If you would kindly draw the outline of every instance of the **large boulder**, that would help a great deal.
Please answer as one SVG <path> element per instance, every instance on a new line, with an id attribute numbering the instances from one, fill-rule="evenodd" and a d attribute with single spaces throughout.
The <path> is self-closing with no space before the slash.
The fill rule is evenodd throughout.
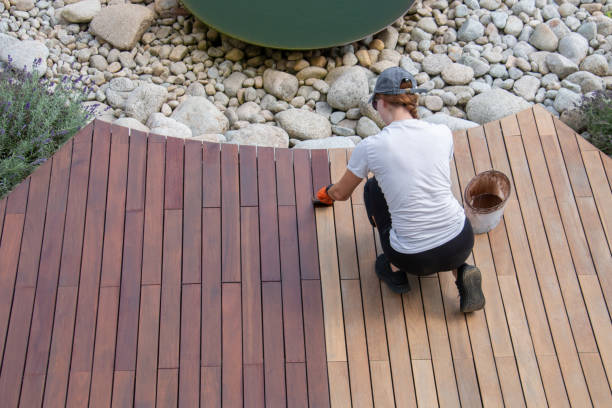
<path id="1" fill-rule="evenodd" d="M 369 93 L 368 79 L 360 68 L 347 70 L 342 76 L 333 82 L 327 95 L 327 102 L 334 108 L 342 111 L 346 111 L 352 108 L 359 106 L 359 101 Z"/>
<path id="2" fill-rule="evenodd" d="M 146 125 L 150 128 L 150 133 L 153 133 L 166 136 L 182 138 L 192 138 L 192 132 L 189 127 L 171 118 L 165 116 L 164 114 L 157 112 L 150 115 Z"/>
<path id="3" fill-rule="evenodd" d="M 62 17 L 69 22 L 76 23 L 87 23 L 91 21 L 101 10 L 101 5 L 100 0 L 83 0 L 76 3 L 70 4 L 62 8 Z"/>
<path id="4" fill-rule="evenodd" d="M 165 101 L 167 97 L 167 89 L 162 86 L 149 83 L 143 83 L 128 94 L 125 104 L 125 108 L 127 115 L 136 119 L 142 122 L 146 122 L 149 116 L 153 113 L 158 112 Z"/>
<path id="5" fill-rule="evenodd" d="M 319 149 L 342 148 L 351 148 L 355 146 L 355 144 L 350 138 L 341 136 L 334 136 L 326 138 L 320 139 L 315 139 L 303 141 L 296 143 L 293 148 L 296 149 Z"/>
<path id="6" fill-rule="evenodd" d="M 232 143 L 263 146 L 287 148 L 289 144 L 289 136 L 286 131 L 279 127 L 270 125 L 260 124 L 252 124 L 250 125 L 235 131 L 227 132 L 228 141 Z"/>
<path id="7" fill-rule="evenodd" d="M 108 42 L 116 48 L 124 50 L 132 49 L 140 39 L 143 33 L 148 29 L 152 22 L 155 14 L 150 8 L 143 6 L 131 4 L 119 4 L 106 7 L 99 12 L 93 19 L 90 24 L 90 30 L 96 35 Z"/>
<path id="8" fill-rule="evenodd" d="M 22 69 L 26 68 L 26 71 L 32 71 L 32 67 L 41 75 L 45 74 L 47 66 L 46 61 L 49 54 L 49 50 L 42 42 L 30 40 L 20 41 L 10 36 L 0 33 L 0 61 L 8 63 L 10 57 L 12 61 L 11 63 L 15 68 Z M 39 63 L 35 66 L 35 61 Z"/>
<path id="9" fill-rule="evenodd" d="M 290 109 L 278 113 L 275 117 L 281 127 L 293 138 L 302 140 L 315 139 L 319 139 L 331 136 L 331 125 L 327 118 L 319 114 L 302 109 Z"/>
<path id="10" fill-rule="evenodd" d="M 530 104 L 523 99 L 503 89 L 496 88 L 489 91 L 484 92 L 470 99 L 466 106 L 467 116 L 469 120 L 477 123 L 482 124 L 502 118 L 509 115 L 517 113 L 530 107 Z"/>
<path id="11" fill-rule="evenodd" d="M 443 124 L 449 127 L 453 131 L 467 129 L 480 126 L 479 124 L 474 122 L 458 118 L 442 113 L 437 113 L 426 117 L 422 119 L 427 122 L 435 124 Z"/>
<path id="12" fill-rule="evenodd" d="M 602 90 L 605 88 L 603 79 L 589 72 L 585 71 L 579 71 L 567 76 L 566 80 L 575 84 L 579 85 L 582 93 L 586 93 L 594 91 Z"/>
<path id="13" fill-rule="evenodd" d="M 289 102 L 297 93 L 299 85 L 298 79 L 292 75 L 284 72 L 271 69 L 267 69 L 263 75 L 263 85 L 266 92 L 273 95 L 278 98 Z"/>
<path id="14" fill-rule="evenodd" d="M 212 103 L 206 97 L 196 96 L 190 96 L 177 106 L 170 117 L 188 126 L 194 135 L 208 134 L 211 133 L 221 134 L 228 130 L 229 126 L 229 121 L 225 115 Z"/>

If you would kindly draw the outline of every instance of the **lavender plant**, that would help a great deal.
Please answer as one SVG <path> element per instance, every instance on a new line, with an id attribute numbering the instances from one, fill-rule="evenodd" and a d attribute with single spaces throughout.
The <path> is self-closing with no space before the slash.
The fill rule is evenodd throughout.
<path id="1" fill-rule="evenodd" d="M 593 92 L 584 96 L 579 107 L 585 119 L 588 135 L 587 140 L 609 156 L 612 156 L 612 90 Z"/>
<path id="2" fill-rule="evenodd" d="M 89 90 L 84 83 L 82 75 L 76 78 L 64 76 L 58 84 L 38 74 L 37 67 L 42 63 L 41 59 L 34 60 L 31 69 L 19 69 L 12 65 L 13 61 L 9 55 L 7 65 L 0 73 L 0 198 L 4 195 L 31 173 L 36 167 L 45 161 L 64 143 L 86 124 L 93 115 L 95 106 L 86 109 L 81 105 Z"/>

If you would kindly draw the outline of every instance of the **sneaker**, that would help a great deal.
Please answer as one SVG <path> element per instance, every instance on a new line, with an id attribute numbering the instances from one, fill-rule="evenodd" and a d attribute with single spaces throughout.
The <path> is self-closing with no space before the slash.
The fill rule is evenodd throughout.
<path id="1" fill-rule="evenodd" d="M 380 280 L 384 281 L 393 292 L 400 294 L 410 291 L 411 287 L 405 272 L 401 271 L 393 272 L 390 263 L 385 255 L 381 254 L 376 258 L 375 269 L 376 273 Z"/>
<path id="2" fill-rule="evenodd" d="M 475 311 L 483 308 L 485 304 L 485 300 L 481 285 L 482 280 L 480 270 L 475 266 L 464 264 L 458 270 L 456 284 L 459 292 L 460 300 L 460 310 L 465 313 Z"/>

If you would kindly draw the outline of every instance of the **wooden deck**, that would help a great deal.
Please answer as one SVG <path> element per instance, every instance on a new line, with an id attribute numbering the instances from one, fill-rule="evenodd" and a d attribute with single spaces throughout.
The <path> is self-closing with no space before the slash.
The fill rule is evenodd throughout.
<path id="1" fill-rule="evenodd" d="M 466 316 L 458 311 L 458 296 L 451 273 L 411 280 L 413 291 L 398 297 L 378 281 L 372 269 L 379 248 L 377 237 L 366 218 L 361 188 L 347 201 L 314 210 L 310 201 L 314 190 L 342 176 L 350 150 L 294 150 L 205 143 L 143 134 L 97 121 L 87 126 L 0 202 L 0 406 L 5 407 L 155 407 L 374 407 L 501 407 L 611 407 L 612 353 L 612 161 L 540 107 L 455 135 L 454 186 L 457 197 L 474 174 L 494 167 L 512 177 L 513 191 L 502 223 L 491 233 L 477 236 L 472 258 L 482 271 L 486 309 Z"/>

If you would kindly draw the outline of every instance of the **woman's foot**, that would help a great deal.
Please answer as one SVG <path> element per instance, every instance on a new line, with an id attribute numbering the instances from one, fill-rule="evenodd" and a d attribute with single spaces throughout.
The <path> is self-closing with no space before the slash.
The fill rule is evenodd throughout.
<path id="1" fill-rule="evenodd" d="M 485 300 L 481 285 L 482 280 L 480 270 L 476 267 L 468 264 L 464 264 L 457 270 L 457 279 L 455 282 L 459 291 L 460 301 L 460 310 L 465 313 L 475 311 L 483 308 L 485 304 Z"/>
<path id="2" fill-rule="evenodd" d="M 401 294 L 410 291 L 410 284 L 404 271 L 393 272 L 390 263 L 385 255 L 381 254 L 376 258 L 375 269 L 376 273 L 380 280 L 384 281 L 393 292 Z"/>

